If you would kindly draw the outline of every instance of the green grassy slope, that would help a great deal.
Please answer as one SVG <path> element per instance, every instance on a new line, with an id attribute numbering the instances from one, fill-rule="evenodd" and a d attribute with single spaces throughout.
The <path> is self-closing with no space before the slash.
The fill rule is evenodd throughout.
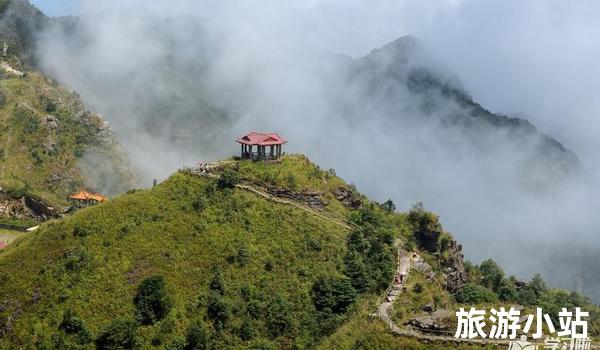
<path id="1" fill-rule="evenodd" d="M 175 304 L 167 322 L 172 322 L 170 334 L 162 334 L 160 325 L 140 329 L 146 344 L 159 335 L 168 343 L 203 315 L 213 269 L 218 266 L 222 270 L 225 289 L 224 296 L 232 309 L 233 316 L 219 342 L 228 347 L 242 344 L 234 329 L 240 327 L 248 308 L 240 294 L 243 287 L 249 288 L 263 311 L 267 312 L 275 297 L 281 298 L 292 316 L 291 327 L 283 337 L 272 337 L 276 342 L 286 342 L 291 336 L 301 345 L 303 337 L 308 342 L 318 327 L 310 316 L 314 312 L 309 294 L 313 281 L 321 275 L 339 275 L 347 230 L 286 205 L 277 205 L 242 190 L 215 190 L 214 181 L 183 173 L 179 173 L 154 189 L 123 196 L 109 203 L 82 211 L 67 219 L 45 225 L 38 232 L 18 242 L 0 255 L 0 299 L 11 307 L 2 314 L 5 328 L 8 314 L 18 314 L 12 333 L 1 344 L 19 344 L 26 347 L 41 342 L 51 342 L 52 334 L 57 334 L 64 310 L 72 310 L 85 321 L 92 333 L 97 334 L 114 318 L 131 318 L 133 313 L 133 294 L 140 281 L 149 275 L 160 274 L 166 277 L 168 290 Z M 258 319 L 252 321 L 258 336 L 270 337 L 265 318 L 257 315 Z M 247 262 L 243 264 L 236 260 L 242 249 L 247 255 Z M 32 301 L 32 295 L 40 295 L 39 300 Z"/>
<path id="2" fill-rule="evenodd" d="M 0 185 L 4 189 L 5 197 L 18 197 L 27 194 L 41 198 L 54 205 L 64 204 L 66 195 L 81 186 L 90 186 L 111 194 L 116 194 L 134 186 L 135 177 L 128 168 L 125 157 L 115 141 L 111 130 L 99 116 L 86 111 L 76 94 L 61 86 L 34 72 L 29 72 L 25 78 L 17 78 L 5 73 L 0 80 Z M 94 169 L 87 163 L 93 158 L 98 166 Z"/>
<path id="3" fill-rule="evenodd" d="M 349 229 L 292 206 L 274 202 L 245 190 L 224 186 L 222 180 L 203 177 L 182 170 L 152 189 L 131 192 L 106 203 L 80 211 L 69 217 L 44 224 L 39 230 L 19 239 L 0 254 L 0 349 L 83 349 L 104 348 L 108 338 L 121 337 L 122 348 L 159 349 L 190 349 L 195 340 L 212 349 L 444 349 L 443 344 L 432 346 L 392 336 L 378 319 L 370 318 L 378 294 L 386 287 L 396 266 L 391 243 L 399 239 L 407 245 L 415 244 L 409 215 L 389 212 L 362 196 L 362 207 L 356 210 L 339 202 L 332 193 L 341 187 L 351 190 L 342 180 L 312 164 L 304 156 L 286 156 L 281 163 L 233 162 L 220 171 L 222 176 L 233 170 L 242 183 L 252 183 L 265 189 L 286 189 L 291 185 L 297 193 L 320 192 L 325 204 L 324 210 L 353 222 L 354 228 Z M 164 278 L 164 295 L 160 282 L 154 281 L 151 289 L 160 295 L 150 305 L 160 305 L 165 314 L 148 323 L 140 315 L 138 289 L 155 275 Z M 451 303 L 452 295 L 435 285 L 427 286 L 422 298 L 413 298 L 415 309 L 428 298 Z M 442 269 L 434 263 L 445 253 L 433 254 L 421 251 L 437 272 Z M 363 284 L 358 283 L 361 265 L 368 280 Z M 354 259 L 349 270 L 349 256 Z"/>

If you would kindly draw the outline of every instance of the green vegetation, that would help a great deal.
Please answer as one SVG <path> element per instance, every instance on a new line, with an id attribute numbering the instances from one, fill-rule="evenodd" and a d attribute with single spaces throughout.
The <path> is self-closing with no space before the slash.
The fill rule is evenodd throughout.
<path id="1" fill-rule="evenodd" d="M 229 168 L 227 168 L 221 174 L 218 181 L 218 186 L 221 188 L 234 188 L 235 186 L 239 181 L 239 176 L 237 172 Z"/>
<path id="2" fill-rule="evenodd" d="M 100 335 L 97 339 L 95 344 L 97 350 L 131 349 L 135 349 L 139 342 L 136 335 L 137 325 L 134 321 L 128 320 L 118 320 L 111 323 Z"/>
<path id="3" fill-rule="evenodd" d="M 219 186 L 219 179 L 207 179 L 182 171 L 150 190 L 135 191 L 103 204 L 77 212 L 70 217 L 46 224 L 0 253 L 0 294 L 9 307 L 0 312 L 0 329 L 10 318 L 13 337 L 0 339 L 0 347 L 71 346 L 108 348 L 116 346 L 158 346 L 171 349 L 214 348 L 311 348 L 324 336 L 333 332 L 345 321 L 357 298 L 390 278 L 394 267 L 393 242 L 406 227 L 400 214 L 388 213 L 378 205 L 366 202 L 362 209 L 357 210 L 333 203 L 333 196 L 328 204 L 340 214 L 347 212 L 356 228 L 351 230 L 288 205 L 278 204 L 241 189 Z M 285 157 L 283 166 L 298 169 L 296 191 L 303 192 L 333 185 L 351 188 L 327 172 L 317 172 L 300 157 Z M 346 274 L 346 257 L 349 246 L 368 272 L 367 288 L 358 293 Z M 242 163 L 239 171 L 232 169 L 242 179 L 246 174 L 242 169 L 255 174 L 267 168 L 275 173 L 278 164 Z M 27 301 L 35 292 L 41 296 L 34 304 Z M 85 334 L 94 341 L 88 343 Z"/>
<path id="4" fill-rule="evenodd" d="M 153 276 L 144 280 L 140 285 L 134 299 L 134 303 L 136 308 L 137 321 L 144 325 L 151 325 L 165 318 L 173 305 L 165 289 L 165 280 L 163 276 Z"/>
<path id="5" fill-rule="evenodd" d="M 418 248 L 430 253 L 434 253 L 440 251 L 441 245 L 440 238 L 443 237 L 444 232 L 438 216 L 431 212 L 425 210 L 422 203 L 416 203 L 411 209 L 408 214 L 408 220 L 412 227 L 413 233 L 412 240 L 413 238 Z"/>
<path id="6" fill-rule="evenodd" d="M 10 335 L 0 338 L 0 349 L 26 348 L 121 349 L 144 348 L 184 349 L 307 349 L 311 348 L 372 349 L 424 349 L 418 341 L 395 338 L 385 330 L 381 322 L 367 318 L 373 311 L 373 302 L 391 280 L 396 263 L 394 241 L 408 241 L 416 234 L 409 214 L 395 213 L 354 193 L 361 201 L 361 208 L 353 209 L 331 196 L 324 208 L 338 215 L 345 214 L 351 229 L 292 206 L 273 202 L 243 189 L 219 186 L 220 180 L 201 177 L 182 170 L 150 190 L 133 191 L 106 203 L 79 211 L 69 217 L 42 225 L 39 230 L 28 234 L 0 253 L 0 330 Z M 240 181 L 249 181 L 248 174 L 277 173 L 277 165 L 297 170 L 295 191 L 302 193 L 318 189 L 324 198 L 340 187 L 355 191 L 329 172 L 317 171 L 300 156 L 292 156 L 278 164 L 246 163 L 230 167 Z M 432 303 L 438 308 L 452 308 L 457 305 L 439 281 L 413 271 L 403 303 L 395 306 L 395 318 L 400 324 L 422 309 L 423 304 Z M 527 289 L 540 305 L 558 305 L 568 299 L 574 304 L 585 302 L 548 289 L 537 277 Z M 484 269 L 471 264 L 469 278 L 483 281 L 482 276 L 502 275 L 489 262 Z M 421 253 L 438 273 L 441 268 L 436 262 L 444 253 Z M 497 292 L 514 287 L 518 296 L 525 292 L 504 276 Z M 255 178 L 256 186 L 268 187 Z"/>
<path id="7" fill-rule="evenodd" d="M 135 185 L 135 176 L 129 171 L 123 155 L 100 117 L 86 111 L 78 96 L 64 87 L 54 84 L 38 73 L 31 72 L 24 78 L 6 77 L 0 80 L 0 94 L 2 102 L 0 108 L 0 186 L 4 189 L 0 196 L 6 200 L 17 199 L 27 195 L 41 199 L 53 207 L 65 205 L 66 195 L 82 186 L 92 187 L 111 195 L 126 191 Z"/>
<path id="8" fill-rule="evenodd" d="M 474 284 L 467 284 L 460 288 L 455 295 L 456 300 L 458 303 L 465 304 L 476 305 L 484 303 L 491 303 L 497 301 L 498 298 L 496 294 L 492 291 L 483 286 Z"/>
<path id="9" fill-rule="evenodd" d="M 82 345 L 90 343 L 92 341 L 92 337 L 84 322 L 71 311 L 67 310 L 64 314 L 62 323 L 60 324 L 59 328 L 67 334 L 71 335 L 76 337 L 78 343 Z"/>
<path id="10" fill-rule="evenodd" d="M 348 248 L 345 260 L 345 272 L 352 280 L 352 285 L 358 290 L 362 292 L 384 289 L 389 283 L 395 269 L 395 255 L 393 251 L 393 238 L 394 232 L 393 228 L 386 223 L 383 213 L 376 210 L 374 206 L 366 206 L 351 213 L 351 221 L 358 227 L 352 231 L 348 238 L 347 243 Z"/>
<path id="11" fill-rule="evenodd" d="M 572 309 L 578 307 L 590 312 L 589 327 L 589 334 L 597 337 L 600 333 L 600 308 L 579 294 L 562 290 L 549 288 L 540 274 L 535 274 L 529 282 L 521 281 L 513 276 L 507 276 L 500 266 L 492 259 L 485 260 L 479 266 L 465 261 L 466 283 L 452 295 L 444 286 L 444 276 L 447 272 L 446 268 L 455 261 L 448 250 L 452 243 L 452 236 L 444 231 L 438 216 L 426 210 L 420 202 L 412 207 L 406 217 L 411 231 L 403 247 L 408 250 L 416 250 L 432 268 L 433 276 L 420 273 L 414 270 L 409 275 L 404 296 L 395 301 L 392 317 L 397 325 L 403 325 L 413 318 L 425 314 L 425 307 L 448 312 L 442 314 L 437 322 L 447 325 L 449 329 L 455 329 L 456 321 L 454 313 L 459 307 L 476 307 L 486 310 L 493 308 L 523 306 L 522 315 L 534 313 L 536 307 L 540 307 L 551 316 L 555 325 L 559 325 L 558 314 L 562 308 Z"/>

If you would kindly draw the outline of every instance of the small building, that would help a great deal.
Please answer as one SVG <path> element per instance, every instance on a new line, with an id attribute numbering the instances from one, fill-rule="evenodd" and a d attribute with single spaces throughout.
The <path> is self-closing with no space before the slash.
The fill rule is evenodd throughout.
<path id="1" fill-rule="evenodd" d="M 279 159 L 282 155 L 282 146 L 288 142 L 276 133 L 262 133 L 252 132 L 235 141 L 241 145 L 241 159 L 264 160 L 274 160 Z"/>
<path id="2" fill-rule="evenodd" d="M 0 250 L 1 250 L 5 249 L 8 245 L 8 243 L 3 241 L 0 241 Z"/>
<path id="3" fill-rule="evenodd" d="M 92 192 L 87 191 L 82 189 L 78 192 L 73 194 L 68 197 L 71 202 L 72 202 L 74 206 L 79 207 L 84 207 L 97 204 L 108 201 L 108 198 L 98 193 Z"/>

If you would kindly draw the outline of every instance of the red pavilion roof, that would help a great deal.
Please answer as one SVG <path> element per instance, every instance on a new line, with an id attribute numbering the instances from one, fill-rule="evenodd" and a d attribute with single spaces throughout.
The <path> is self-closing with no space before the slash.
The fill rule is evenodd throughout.
<path id="1" fill-rule="evenodd" d="M 282 145 L 288 142 L 276 133 L 262 133 L 252 132 L 235 141 L 242 144 L 251 145 L 267 146 L 276 145 Z"/>

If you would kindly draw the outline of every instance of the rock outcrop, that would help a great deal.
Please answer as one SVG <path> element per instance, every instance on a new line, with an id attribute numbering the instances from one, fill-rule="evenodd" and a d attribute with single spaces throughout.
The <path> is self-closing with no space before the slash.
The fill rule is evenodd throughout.
<path id="1" fill-rule="evenodd" d="M 0 188 L 0 217 L 22 219 L 31 219 L 43 221 L 61 216 L 58 210 L 48 205 L 41 200 L 30 196 L 24 196 L 16 198 L 12 197 L 6 193 L 4 189 Z"/>
<path id="2" fill-rule="evenodd" d="M 353 209 L 357 209 L 361 207 L 362 201 L 350 190 L 344 187 L 339 187 L 333 190 L 333 194 L 335 198 L 347 207 Z"/>
<path id="3" fill-rule="evenodd" d="M 304 203 L 314 208 L 319 209 L 323 209 L 326 204 L 322 199 L 323 193 L 315 191 L 311 192 L 300 192 L 284 189 L 278 189 L 268 188 L 267 192 L 277 197 L 289 199 L 297 202 Z"/>
<path id="4" fill-rule="evenodd" d="M 451 325 L 449 321 L 451 314 L 446 310 L 442 310 L 426 314 L 412 318 L 407 322 L 407 324 L 419 330 L 427 332 L 428 331 L 446 331 L 451 329 Z"/>
<path id="5" fill-rule="evenodd" d="M 420 256 L 415 253 L 412 258 L 412 268 L 418 271 L 424 275 L 427 279 L 432 280 L 436 277 L 435 273 L 430 265 Z"/>
<path id="6" fill-rule="evenodd" d="M 449 292 L 454 293 L 466 283 L 467 279 L 467 275 L 464 264 L 464 256 L 462 250 L 462 246 L 455 241 L 453 239 L 449 244 L 446 252 L 441 262 L 444 273 L 444 286 Z"/>

